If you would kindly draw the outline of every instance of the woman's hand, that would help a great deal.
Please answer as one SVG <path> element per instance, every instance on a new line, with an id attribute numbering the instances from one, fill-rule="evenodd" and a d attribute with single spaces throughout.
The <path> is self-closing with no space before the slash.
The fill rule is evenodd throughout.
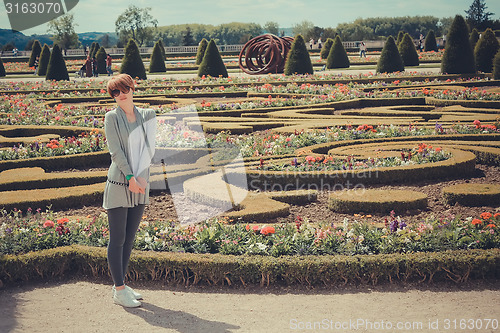
<path id="1" fill-rule="evenodd" d="M 136 177 L 132 177 L 129 181 L 129 190 L 134 193 L 140 193 L 145 194 L 145 186 L 143 186 L 134 178 Z"/>

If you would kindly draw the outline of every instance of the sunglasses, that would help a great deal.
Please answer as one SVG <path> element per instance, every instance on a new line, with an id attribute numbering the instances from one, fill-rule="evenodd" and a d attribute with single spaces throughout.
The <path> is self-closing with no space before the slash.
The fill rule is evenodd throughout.
<path id="1" fill-rule="evenodd" d="M 120 94 L 120 92 L 124 94 L 125 94 L 129 93 L 130 89 L 130 87 L 127 87 L 123 90 L 116 89 L 112 90 L 111 91 L 111 95 L 115 98 L 119 96 Z"/>

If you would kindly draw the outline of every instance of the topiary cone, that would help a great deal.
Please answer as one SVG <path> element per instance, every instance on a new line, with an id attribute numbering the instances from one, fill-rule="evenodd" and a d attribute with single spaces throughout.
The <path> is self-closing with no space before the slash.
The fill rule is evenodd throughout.
<path id="1" fill-rule="evenodd" d="M 150 64 L 149 72 L 151 73 L 158 72 L 166 72 L 165 60 L 163 53 L 162 53 L 160 45 L 159 42 L 155 43 L 151 57 Z"/>
<path id="2" fill-rule="evenodd" d="M 335 68 L 350 68 L 350 62 L 346 51 L 343 45 L 339 36 L 336 37 L 328 55 L 326 63 L 326 68 L 330 69 Z"/>
<path id="3" fill-rule="evenodd" d="M 211 40 L 208 44 L 202 61 L 199 67 L 198 72 L 198 76 L 201 77 L 204 75 L 206 76 L 217 77 L 221 76 L 224 77 L 228 77 L 228 73 L 226 68 L 224 64 L 214 40 Z"/>
<path id="4" fill-rule="evenodd" d="M 196 65 L 200 65 L 203 59 L 208 43 L 208 42 L 204 37 L 200 42 L 198 46 L 196 58 Z"/>
<path id="5" fill-rule="evenodd" d="M 400 54 L 393 37 L 389 36 L 384 46 L 379 59 L 376 72 L 381 73 L 385 73 L 400 72 L 404 71 L 404 64 Z"/>
<path id="6" fill-rule="evenodd" d="M 500 47 L 497 39 L 491 28 L 488 28 L 478 41 L 475 48 L 474 52 L 476 63 L 476 69 L 483 72 L 487 73 L 491 73 L 493 69 L 493 60 Z"/>
<path id="7" fill-rule="evenodd" d="M 419 66 L 419 58 L 414 42 L 413 44 L 413 40 L 408 33 L 406 33 L 398 47 L 404 66 Z"/>
<path id="8" fill-rule="evenodd" d="M 51 54 L 49 46 L 46 43 L 42 49 L 39 60 L 38 71 L 38 75 L 41 76 L 46 76 Z"/>
<path id="9" fill-rule="evenodd" d="M 304 40 L 301 35 L 297 35 L 294 40 L 292 44 L 291 48 L 287 55 L 284 72 L 285 75 L 302 74 L 313 74 L 313 69 L 308 50 Z"/>
<path id="10" fill-rule="evenodd" d="M 66 66 L 60 47 L 56 43 L 52 50 L 47 70 L 46 80 L 57 80 L 55 81 L 64 80 L 69 80 L 69 77 Z"/>
<path id="11" fill-rule="evenodd" d="M 124 73 L 128 74 L 133 78 L 143 79 L 147 79 L 145 67 L 143 62 L 137 45 L 133 39 L 130 39 L 125 49 L 125 52 L 120 69 L 120 73 Z"/>
<path id="12" fill-rule="evenodd" d="M 444 53 L 442 58 L 441 67 L 442 73 L 453 74 L 472 74 L 476 73 L 474 54 L 469 39 L 469 32 L 467 24 L 462 16 L 457 15 L 453 21 L 448 34 Z"/>

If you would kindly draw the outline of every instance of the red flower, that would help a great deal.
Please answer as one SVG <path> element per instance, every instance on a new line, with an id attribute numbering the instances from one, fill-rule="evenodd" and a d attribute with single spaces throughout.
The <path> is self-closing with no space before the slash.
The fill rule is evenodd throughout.
<path id="1" fill-rule="evenodd" d="M 490 228 L 495 228 L 496 226 L 497 225 L 491 223 L 486 226 Z"/>
<path id="2" fill-rule="evenodd" d="M 54 222 L 50 220 L 46 220 L 43 225 L 44 228 L 51 228 L 55 226 Z"/>
<path id="3" fill-rule="evenodd" d="M 275 228 L 271 226 L 265 226 L 267 227 L 263 227 L 260 232 L 262 234 L 265 236 L 270 234 L 274 234 L 275 232 Z"/>
<path id="4" fill-rule="evenodd" d="M 57 219 L 57 224 L 62 225 L 70 221 L 69 220 L 68 218 L 63 218 L 58 220 Z"/>
<path id="5" fill-rule="evenodd" d="M 478 225 L 482 224 L 482 221 L 479 219 L 473 219 L 471 223 L 474 225 Z"/>
<path id="6" fill-rule="evenodd" d="M 491 218 L 492 216 L 492 214 L 488 212 L 484 212 L 480 214 L 480 217 L 485 220 L 487 220 Z"/>

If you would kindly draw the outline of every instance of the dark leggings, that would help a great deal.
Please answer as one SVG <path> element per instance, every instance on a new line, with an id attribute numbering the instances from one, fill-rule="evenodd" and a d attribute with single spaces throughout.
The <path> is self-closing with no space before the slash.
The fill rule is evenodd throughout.
<path id="1" fill-rule="evenodd" d="M 126 274 L 131 253 L 134 242 L 136 232 L 141 221 L 145 205 L 139 205 L 131 208 L 123 207 L 109 209 L 107 210 L 109 227 L 109 233 L 110 237 L 107 252 L 108 264 L 115 286 L 122 286 L 124 283 L 124 278 Z"/>

